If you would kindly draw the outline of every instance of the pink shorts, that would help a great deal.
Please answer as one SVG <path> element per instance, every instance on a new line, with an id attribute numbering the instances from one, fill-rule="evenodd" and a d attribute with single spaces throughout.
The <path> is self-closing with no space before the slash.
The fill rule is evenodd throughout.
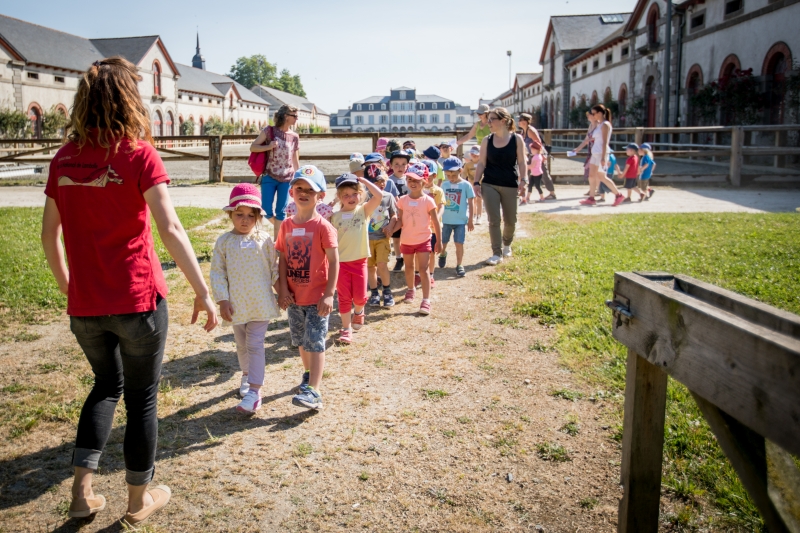
<path id="1" fill-rule="evenodd" d="M 406 255 L 412 255 L 416 253 L 430 253 L 432 250 L 431 243 L 430 239 L 422 243 L 410 245 L 406 244 L 400 244 L 400 250 L 401 254 Z"/>

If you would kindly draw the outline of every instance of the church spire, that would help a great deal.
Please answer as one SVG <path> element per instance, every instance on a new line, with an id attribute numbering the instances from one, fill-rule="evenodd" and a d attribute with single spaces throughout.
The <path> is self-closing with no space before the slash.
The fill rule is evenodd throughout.
<path id="1" fill-rule="evenodd" d="M 198 30 L 197 35 L 196 53 L 192 60 L 192 67 L 204 70 L 206 69 L 204 57 L 201 55 L 199 41 L 199 32 Z"/>

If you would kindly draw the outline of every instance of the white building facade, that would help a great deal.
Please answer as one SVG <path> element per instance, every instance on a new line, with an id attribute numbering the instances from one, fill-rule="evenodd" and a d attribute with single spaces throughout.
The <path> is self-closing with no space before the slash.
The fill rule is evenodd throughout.
<path id="1" fill-rule="evenodd" d="M 435 95 L 417 95 L 416 90 L 405 86 L 390 90 L 389 96 L 374 96 L 355 102 L 348 110 L 340 110 L 332 119 L 332 131 L 368 132 L 442 131 L 451 131 L 470 128 L 475 120 L 472 110 L 467 106 L 460 106 L 452 100 Z"/>
<path id="2" fill-rule="evenodd" d="M 330 114 L 325 111 L 312 102 L 303 97 L 282 91 L 269 87 L 257 85 L 252 88 L 253 93 L 262 98 L 270 104 L 270 111 L 269 116 L 271 121 L 276 111 L 283 105 L 289 105 L 298 108 L 298 118 L 297 125 L 298 129 L 309 126 L 320 128 L 326 131 L 330 130 Z"/>

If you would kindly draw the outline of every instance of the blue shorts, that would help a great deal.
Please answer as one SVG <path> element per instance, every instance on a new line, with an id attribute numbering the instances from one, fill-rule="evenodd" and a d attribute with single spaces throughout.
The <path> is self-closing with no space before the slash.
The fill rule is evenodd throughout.
<path id="1" fill-rule="evenodd" d="M 466 233 L 466 224 L 460 224 L 456 225 L 448 224 L 443 224 L 442 229 L 442 240 L 443 244 L 449 243 L 451 235 L 452 234 L 454 242 L 458 244 L 464 244 Z"/>
<path id="2" fill-rule="evenodd" d="M 308 352 L 324 352 L 326 347 L 326 340 L 328 329 L 328 322 L 329 316 L 319 316 L 316 305 L 302 306 L 292 305 L 287 309 L 292 344 L 303 348 Z"/>

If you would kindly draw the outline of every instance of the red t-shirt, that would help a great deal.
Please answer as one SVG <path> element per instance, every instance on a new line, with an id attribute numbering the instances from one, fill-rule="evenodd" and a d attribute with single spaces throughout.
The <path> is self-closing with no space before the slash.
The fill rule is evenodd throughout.
<path id="1" fill-rule="evenodd" d="M 329 264 L 324 250 L 338 247 L 337 231 L 329 222 L 319 216 L 303 224 L 295 224 L 291 217 L 284 220 L 280 227 L 275 248 L 283 254 L 287 262 L 287 281 L 290 292 L 294 295 L 295 303 L 300 306 L 317 305 L 324 294 L 328 279 Z"/>
<path id="2" fill-rule="evenodd" d="M 627 171 L 623 177 L 627 179 L 637 178 L 638 174 L 639 163 L 637 154 L 627 158 L 626 165 L 628 166 Z"/>
<path id="3" fill-rule="evenodd" d="M 51 162 L 45 194 L 54 199 L 60 214 L 70 275 L 67 312 L 71 316 L 96 316 L 155 311 L 157 295 L 166 296 L 168 291 L 158 256 L 155 251 L 151 232 L 150 211 L 142 194 L 154 185 L 170 182 L 162 161 L 154 147 L 143 141 L 138 142 L 135 151 L 129 141 L 122 141 L 115 155 L 88 143 L 81 149 L 72 141 L 61 148 Z"/>

